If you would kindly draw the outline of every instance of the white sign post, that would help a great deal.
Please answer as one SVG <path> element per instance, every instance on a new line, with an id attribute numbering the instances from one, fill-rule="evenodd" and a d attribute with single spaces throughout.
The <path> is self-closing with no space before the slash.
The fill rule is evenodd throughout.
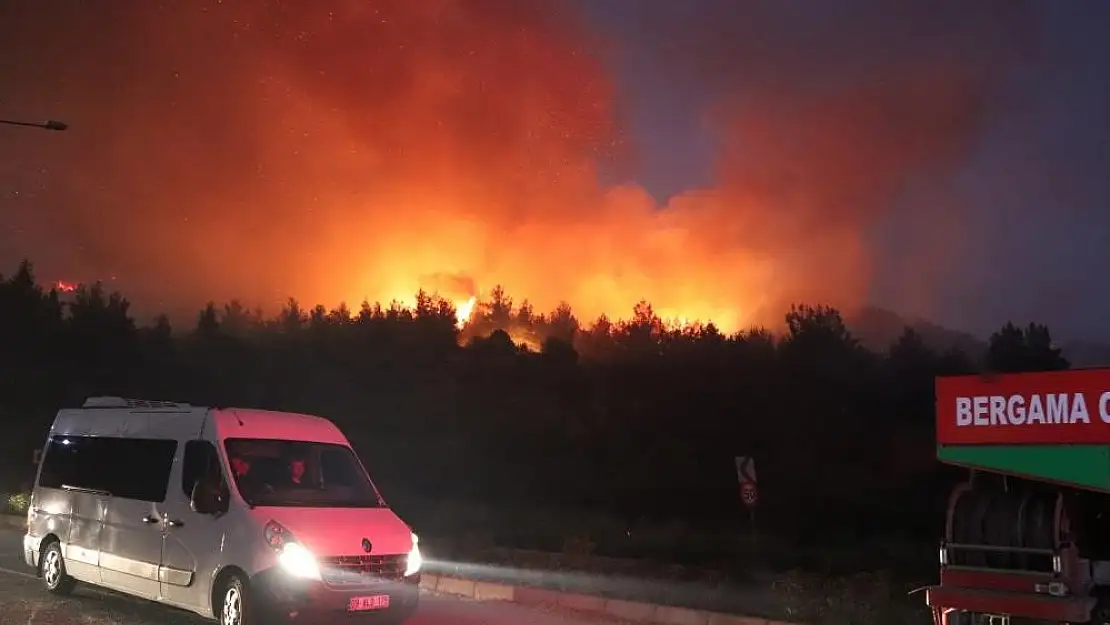
<path id="1" fill-rule="evenodd" d="M 735 462 L 740 489 L 741 498 L 749 513 L 751 532 L 753 543 L 758 541 L 758 537 L 755 510 L 759 500 L 757 477 L 753 458 L 748 456 L 736 456 Z"/>

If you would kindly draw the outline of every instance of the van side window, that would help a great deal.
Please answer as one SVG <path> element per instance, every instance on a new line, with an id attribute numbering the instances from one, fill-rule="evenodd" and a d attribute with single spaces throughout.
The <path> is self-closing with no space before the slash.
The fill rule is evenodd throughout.
<path id="1" fill-rule="evenodd" d="M 42 461 L 39 483 L 42 487 L 58 489 L 67 486 L 93 490 L 111 492 L 110 476 L 106 470 L 104 450 L 100 449 L 96 438 L 82 437 L 55 436 L 51 438 Z"/>
<path id="2" fill-rule="evenodd" d="M 193 440 L 186 443 L 182 473 L 181 488 L 186 497 L 191 497 L 194 485 L 199 481 L 203 481 L 214 486 L 220 485 L 223 481 L 219 458 L 216 449 L 210 441 Z"/>
<path id="3" fill-rule="evenodd" d="M 108 492 L 116 497 L 151 502 L 165 501 L 169 475 L 177 445 L 174 440 L 100 437 L 55 436 L 51 439 L 44 457 L 39 482 L 40 486 L 51 488 L 67 486 Z"/>

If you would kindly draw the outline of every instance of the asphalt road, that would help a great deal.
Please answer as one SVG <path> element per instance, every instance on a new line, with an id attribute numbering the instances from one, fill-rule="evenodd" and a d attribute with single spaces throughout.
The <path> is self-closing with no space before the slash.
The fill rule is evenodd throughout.
<path id="1" fill-rule="evenodd" d="M 40 582 L 21 561 L 21 533 L 4 530 L 0 533 L 0 625 L 199 625 L 212 622 L 191 614 L 109 592 L 80 585 L 71 597 L 59 598 L 46 594 Z M 599 621 L 565 612 L 551 612 L 508 604 L 463 601 L 446 598 L 424 596 L 418 614 L 405 625 L 598 625 Z"/>

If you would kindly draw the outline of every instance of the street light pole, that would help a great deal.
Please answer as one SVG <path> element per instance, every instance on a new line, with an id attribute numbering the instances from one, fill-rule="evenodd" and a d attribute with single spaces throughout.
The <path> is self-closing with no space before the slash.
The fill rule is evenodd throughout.
<path id="1" fill-rule="evenodd" d="M 0 119 L 0 124 L 31 127 L 55 131 L 63 131 L 68 129 L 68 125 L 63 122 L 55 120 L 48 120 L 44 122 L 30 122 L 14 120 Z"/>

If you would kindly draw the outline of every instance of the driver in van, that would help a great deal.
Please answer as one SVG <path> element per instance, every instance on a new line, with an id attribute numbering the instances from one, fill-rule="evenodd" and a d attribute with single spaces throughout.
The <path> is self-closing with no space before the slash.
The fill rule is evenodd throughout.
<path id="1" fill-rule="evenodd" d="M 235 477 L 237 480 L 244 477 L 250 471 L 250 462 L 247 458 L 240 456 L 231 456 L 230 461 L 231 467 Z"/>
<path id="2" fill-rule="evenodd" d="M 252 464 L 250 459 L 245 456 L 231 456 L 230 462 L 235 479 L 241 493 L 249 499 L 261 491 L 265 488 L 265 483 L 257 476 L 258 471 L 252 471 Z"/>

